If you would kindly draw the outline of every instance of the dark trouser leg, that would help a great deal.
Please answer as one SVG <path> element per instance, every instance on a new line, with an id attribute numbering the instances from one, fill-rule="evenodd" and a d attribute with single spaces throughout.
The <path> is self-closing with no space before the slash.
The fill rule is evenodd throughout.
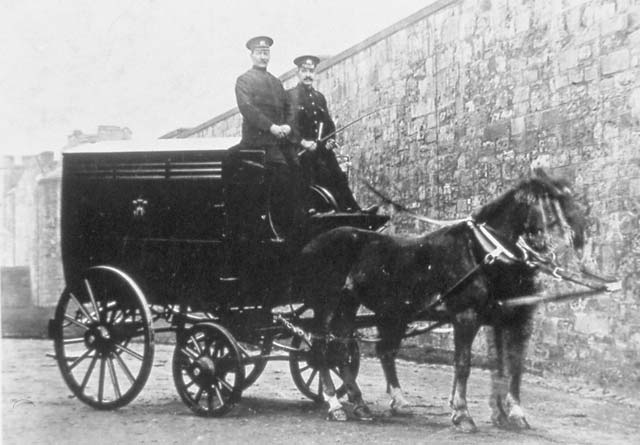
<path id="1" fill-rule="evenodd" d="M 306 239 L 307 228 L 307 222 L 306 213 L 304 207 L 304 194 L 308 188 L 308 184 L 303 173 L 303 168 L 297 155 L 292 146 L 287 146 L 283 151 L 286 157 L 289 174 L 289 201 L 291 220 L 291 226 L 289 231 L 292 241 L 291 245 L 292 249 L 297 250 Z"/>
<path id="2" fill-rule="evenodd" d="M 350 209 L 355 211 L 360 209 L 349 187 L 347 175 L 341 169 L 333 152 L 319 147 L 317 166 L 317 180 L 318 184 L 328 188 L 334 196 L 341 210 L 345 210 Z"/>
<path id="3" fill-rule="evenodd" d="M 270 163 L 267 167 L 267 185 L 269 192 L 269 211 L 275 235 L 282 237 L 286 235 L 292 225 L 292 215 L 290 203 L 291 201 L 291 188 L 289 182 L 289 170 L 287 165 L 278 163 Z"/>

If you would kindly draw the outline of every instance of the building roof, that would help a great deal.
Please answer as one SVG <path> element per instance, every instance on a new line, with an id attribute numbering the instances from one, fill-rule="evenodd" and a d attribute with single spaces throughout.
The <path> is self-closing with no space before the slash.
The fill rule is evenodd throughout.
<path id="1" fill-rule="evenodd" d="M 150 139 L 142 140 L 136 139 L 94 142 L 82 144 L 64 151 L 63 155 L 78 153 L 110 153 L 133 152 L 158 151 L 189 151 L 212 150 L 226 150 L 240 142 L 240 137 L 221 137 L 209 138 L 169 139 Z"/>

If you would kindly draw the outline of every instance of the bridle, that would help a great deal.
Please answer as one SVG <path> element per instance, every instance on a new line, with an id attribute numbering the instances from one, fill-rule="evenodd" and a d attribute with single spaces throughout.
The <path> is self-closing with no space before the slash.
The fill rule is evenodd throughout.
<path id="1" fill-rule="evenodd" d="M 605 278 L 586 272 L 584 268 L 577 272 L 564 269 L 557 261 L 557 256 L 553 250 L 548 253 L 541 252 L 533 247 L 527 240 L 525 235 L 521 233 L 514 245 L 503 240 L 507 237 L 485 222 L 478 222 L 471 216 L 461 220 L 443 222 L 438 225 L 449 226 L 464 223 L 472 235 L 472 239 L 482 253 L 481 260 L 444 292 L 439 295 L 420 311 L 419 315 L 426 315 L 443 304 L 472 277 L 482 269 L 498 263 L 509 265 L 520 265 L 532 271 L 538 271 L 550 276 L 556 280 L 569 282 L 587 287 L 588 291 L 551 295 L 531 295 L 494 301 L 495 305 L 501 309 L 580 297 L 618 290 L 620 283 L 614 278 Z M 542 220 L 543 236 L 548 236 L 547 229 L 557 224 L 572 246 L 574 233 L 557 199 L 545 195 L 544 198 L 537 196 L 537 205 Z M 544 207 L 551 209 L 554 215 L 554 220 L 550 220 Z"/>

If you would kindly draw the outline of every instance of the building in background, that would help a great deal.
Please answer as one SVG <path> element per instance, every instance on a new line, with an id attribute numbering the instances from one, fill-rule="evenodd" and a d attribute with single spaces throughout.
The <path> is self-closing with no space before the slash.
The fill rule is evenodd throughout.
<path id="1" fill-rule="evenodd" d="M 22 330 L 35 335 L 44 334 L 46 327 L 42 321 L 56 304 L 64 286 L 60 255 L 60 210 L 61 154 L 65 149 L 84 143 L 93 143 L 97 141 L 131 139 L 131 132 L 127 127 L 99 126 L 96 134 L 85 134 L 78 130 L 69 135 L 67 145 L 58 151 L 45 151 L 37 155 L 27 156 L 5 156 L 0 159 L 0 297 L 2 304 L 2 328 L 5 335 L 17 334 Z M 31 326 L 37 322 L 41 326 Z"/>

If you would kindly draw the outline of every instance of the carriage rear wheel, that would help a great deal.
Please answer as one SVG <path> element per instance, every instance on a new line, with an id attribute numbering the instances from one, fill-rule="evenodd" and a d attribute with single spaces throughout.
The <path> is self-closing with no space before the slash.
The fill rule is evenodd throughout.
<path id="1" fill-rule="evenodd" d="M 192 411 L 201 416 L 210 417 L 217 417 L 225 414 L 234 407 L 241 397 L 242 391 L 245 386 L 245 371 L 239 347 L 229 332 L 218 324 L 211 322 L 205 322 L 197 324 L 178 334 L 172 362 L 174 383 L 182 400 Z"/>
<path id="2" fill-rule="evenodd" d="M 313 401 L 319 403 L 324 401 L 321 381 L 318 368 L 313 364 L 309 347 L 299 336 L 295 336 L 292 340 L 291 347 L 299 350 L 295 352 L 290 352 L 289 357 L 289 365 L 291 374 L 296 387 L 307 397 Z M 354 377 L 358 374 L 360 363 L 359 344 L 355 341 L 349 343 L 348 348 L 348 365 Z M 337 396 L 342 398 L 346 393 L 346 387 L 341 376 L 341 372 L 338 366 L 330 366 L 330 372 L 331 376 L 334 381 Z"/>
<path id="3" fill-rule="evenodd" d="M 107 266 L 96 266 L 86 270 L 78 282 L 67 287 L 60 298 L 51 328 L 57 362 L 66 384 L 78 399 L 97 409 L 114 409 L 125 405 L 134 399 L 144 387 L 150 373 L 154 352 L 154 338 L 149 307 L 141 290 L 131 278 L 117 269 Z"/>

